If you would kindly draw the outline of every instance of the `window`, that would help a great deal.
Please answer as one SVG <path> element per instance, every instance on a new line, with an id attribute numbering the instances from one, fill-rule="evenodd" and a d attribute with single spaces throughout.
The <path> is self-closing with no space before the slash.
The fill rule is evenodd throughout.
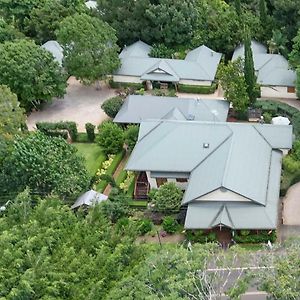
<path id="1" fill-rule="evenodd" d="M 188 180 L 187 178 L 186 178 L 176 178 L 176 182 L 184 183 L 189 181 Z"/>
<path id="2" fill-rule="evenodd" d="M 287 92 L 290 93 L 295 93 L 295 87 L 291 86 L 288 86 L 287 88 Z"/>
<path id="3" fill-rule="evenodd" d="M 160 186 L 167 182 L 167 178 L 156 178 L 157 187 L 159 188 Z"/>

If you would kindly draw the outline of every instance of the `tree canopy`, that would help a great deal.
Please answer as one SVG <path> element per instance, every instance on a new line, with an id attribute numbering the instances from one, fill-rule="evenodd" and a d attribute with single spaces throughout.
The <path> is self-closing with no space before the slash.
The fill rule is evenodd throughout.
<path id="1" fill-rule="evenodd" d="M 39 132 L 23 137 L 16 137 L 11 154 L 4 160 L 1 172 L 1 176 L 6 192 L 23 191 L 27 186 L 34 192 L 47 195 L 53 193 L 65 197 L 71 197 L 77 195 L 88 188 L 89 184 L 89 178 L 83 163 L 83 158 L 78 156 L 76 148 L 68 144 L 64 139 L 60 138 L 49 137 Z"/>
<path id="2" fill-rule="evenodd" d="M 84 83 L 90 84 L 102 78 L 106 75 L 110 74 L 119 67 L 120 63 L 118 56 L 118 52 L 119 48 L 116 44 L 117 40 L 114 30 L 109 25 L 98 18 L 89 16 L 90 15 L 77 13 L 73 15 L 66 17 L 60 24 L 59 28 L 56 32 L 58 40 L 64 48 L 64 65 L 70 75 L 73 75 Z"/>
<path id="3" fill-rule="evenodd" d="M 27 40 L 19 40 L 12 42 L 6 42 L 0 45 L 0 83 L 9 86 L 12 91 L 18 96 L 21 106 L 28 110 L 38 106 L 42 102 L 48 101 L 55 97 L 61 97 L 65 94 L 66 86 L 66 77 L 63 73 L 62 69 L 54 59 L 51 53 L 38 46 L 34 42 Z"/>

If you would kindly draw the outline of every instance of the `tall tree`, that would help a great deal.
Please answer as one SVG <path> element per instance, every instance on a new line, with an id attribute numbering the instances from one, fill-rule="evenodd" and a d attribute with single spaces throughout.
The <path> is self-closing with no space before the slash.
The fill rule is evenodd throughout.
<path id="1" fill-rule="evenodd" d="M 300 66 L 299 66 L 296 71 L 297 76 L 296 83 L 296 90 L 297 96 L 300 100 Z"/>
<path id="2" fill-rule="evenodd" d="M 271 53 L 279 53 L 285 56 L 287 56 L 287 50 L 286 46 L 288 41 L 287 40 L 286 36 L 282 34 L 283 33 L 279 30 L 273 30 L 272 38 L 268 41 L 269 51 Z"/>
<path id="3" fill-rule="evenodd" d="M 8 23 L 1 19 L 0 20 L 0 43 L 2 43 L 6 41 L 12 41 L 18 39 L 24 38 L 25 36 L 18 30 L 12 25 L 8 24 Z"/>
<path id="4" fill-rule="evenodd" d="M 24 111 L 20 108 L 19 103 L 15 94 L 13 94 L 7 86 L 0 85 L 0 163 L 4 159 L 7 154 L 7 150 L 9 146 L 13 143 L 13 137 L 21 131 L 22 127 L 25 123 Z"/>
<path id="5" fill-rule="evenodd" d="M 60 97 L 65 94 L 66 86 L 66 78 L 61 67 L 55 62 L 51 53 L 36 45 L 34 42 L 26 40 L 19 40 L 12 42 L 5 42 L 4 44 L 0 44 L 0 83 L 9 86 L 12 91 L 17 95 L 21 105 L 23 107 L 28 111 L 33 107 L 37 107 L 40 103 L 51 100 L 54 97 Z"/>
<path id="6" fill-rule="evenodd" d="M 143 28 L 147 27 L 148 21 L 145 17 L 145 12 L 149 5 L 150 1 L 148 0 L 141 0 L 137 1 L 133 0 L 97 0 L 99 14 L 99 18 L 105 21 L 116 30 L 116 34 L 118 38 L 118 42 L 121 47 L 125 45 L 129 45 L 134 42 L 142 38 L 141 33 Z M 149 42 L 147 39 L 145 42 Z"/>
<path id="7" fill-rule="evenodd" d="M 120 63 L 118 56 L 118 52 L 119 48 L 116 44 L 117 40 L 114 30 L 106 23 L 95 17 L 84 14 L 80 14 L 76 14 L 65 18 L 60 24 L 60 28 L 56 31 L 58 40 L 64 48 L 64 65 L 70 75 L 74 75 L 84 83 L 90 84 L 102 78 L 106 75 L 111 74 L 115 69 L 119 67 Z"/>
<path id="8" fill-rule="evenodd" d="M 238 16 L 241 16 L 242 12 L 241 5 L 241 1 L 239 0 L 234 0 L 234 4 L 236 12 Z"/>
<path id="9" fill-rule="evenodd" d="M 253 56 L 251 46 L 251 39 L 249 33 L 246 33 L 244 44 L 245 53 L 244 54 L 245 59 L 244 66 L 244 71 L 245 81 L 247 85 L 247 92 L 250 102 L 251 106 L 255 103 L 257 96 L 256 78 L 254 66 Z"/>
<path id="10" fill-rule="evenodd" d="M 267 18 L 267 9 L 266 5 L 265 0 L 259 0 L 259 14 L 261 25 L 262 25 L 266 22 Z"/>
<path id="11" fill-rule="evenodd" d="M 240 58 L 235 61 L 229 61 L 227 65 L 221 63 L 219 68 L 218 75 L 221 85 L 224 90 L 225 97 L 232 105 L 234 109 L 238 112 L 245 112 L 249 105 L 249 97 L 247 93 L 247 83 L 246 85 L 243 69 L 243 64 Z"/>
<path id="12" fill-rule="evenodd" d="M 150 4 L 148 8 L 146 9 L 144 17 L 148 20 L 148 25 L 142 28 L 142 37 L 146 42 L 153 43 L 160 43 L 171 47 L 189 44 L 193 35 L 197 19 L 196 0 L 160 0 Z"/>
<path id="13" fill-rule="evenodd" d="M 61 138 L 54 138 L 46 136 L 41 133 L 35 133 L 22 138 L 20 137 L 16 139 L 11 154 L 4 160 L 3 167 L 1 171 L 3 180 L 6 184 L 6 192 L 21 191 L 28 187 L 34 192 L 45 194 L 45 195 L 53 193 L 65 197 L 75 196 L 88 188 L 89 184 L 89 178 L 83 163 L 83 158 L 77 155 L 77 151 L 75 147 L 69 144 Z"/>

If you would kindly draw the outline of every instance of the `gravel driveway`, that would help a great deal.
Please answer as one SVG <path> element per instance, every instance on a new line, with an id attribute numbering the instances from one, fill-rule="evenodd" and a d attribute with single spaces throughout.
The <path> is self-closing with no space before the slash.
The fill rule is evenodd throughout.
<path id="1" fill-rule="evenodd" d="M 95 125 L 99 125 L 104 120 L 108 118 L 101 108 L 101 104 L 107 99 L 115 95 L 114 90 L 109 88 L 103 82 L 101 86 L 101 90 L 96 90 L 95 86 L 84 86 L 72 76 L 68 81 L 68 85 L 67 92 L 63 99 L 56 99 L 51 103 L 47 104 L 40 110 L 36 112 L 32 112 L 27 119 L 27 123 L 29 130 L 34 130 L 36 122 L 43 121 L 55 122 L 58 121 L 74 121 L 77 123 L 79 132 L 85 132 L 85 123 L 89 122 Z"/>

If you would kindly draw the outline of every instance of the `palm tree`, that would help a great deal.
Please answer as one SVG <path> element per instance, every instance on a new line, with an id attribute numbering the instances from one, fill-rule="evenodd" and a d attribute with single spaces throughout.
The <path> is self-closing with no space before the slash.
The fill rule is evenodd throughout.
<path id="1" fill-rule="evenodd" d="M 287 45 L 287 40 L 286 36 L 282 34 L 280 30 L 273 30 L 273 34 L 271 40 L 268 41 L 269 51 L 272 54 L 277 54 L 275 53 L 281 54 L 285 56 L 287 54 L 286 43 Z"/>

